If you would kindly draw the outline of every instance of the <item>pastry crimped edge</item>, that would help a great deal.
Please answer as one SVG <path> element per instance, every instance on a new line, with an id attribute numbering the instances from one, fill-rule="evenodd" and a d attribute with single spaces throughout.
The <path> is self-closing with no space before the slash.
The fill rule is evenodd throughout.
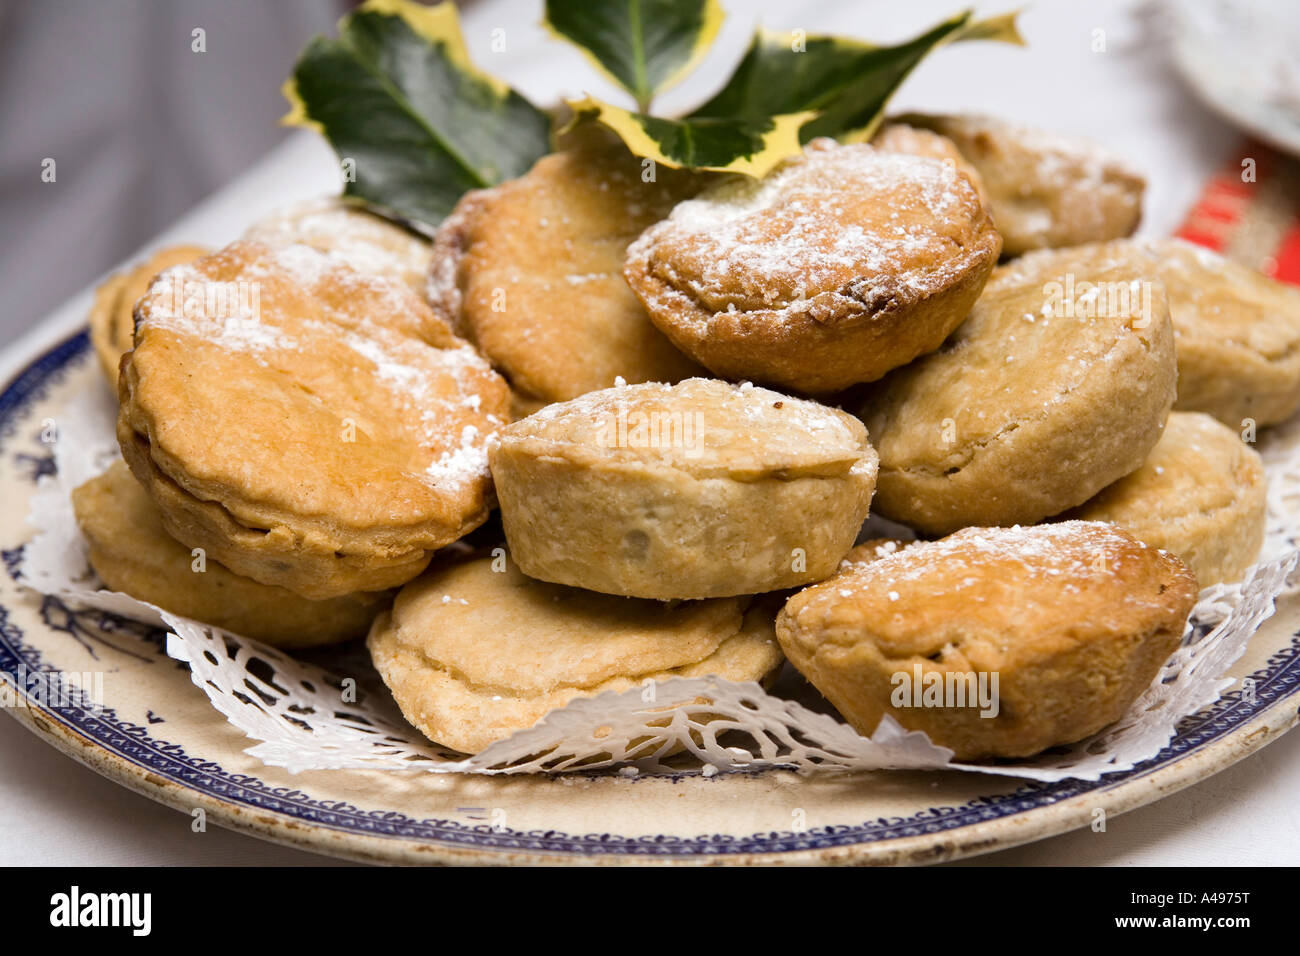
<path id="1" fill-rule="evenodd" d="M 115 320 L 120 298 L 129 280 L 128 273 L 119 273 L 111 276 L 96 289 L 89 318 L 90 340 L 103 374 L 110 384 L 115 384 L 118 376 L 121 356 L 132 347 L 129 342 L 123 342 Z"/>
<path id="2" fill-rule="evenodd" d="M 926 597 L 931 609 L 945 613 L 951 628 L 935 635 L 949 643 L 968 634 L 979 644 L 1001 640 L 1004 655 L 1012 638 L 1034 642 L 1033 667 L 999 675 L 998 716 L 981 717 L 978 708 L 893 706 L 894 674 L 977 673 L 959 641 L 952 669 L 926 655 L 889 656 L 871 622 L 886 622 L 892 603 L 864 616 L 861 609 L 834 610 L 853 600 L 855 577 L 876 560 L 852 561 L 869 543 L 854 550 L 842 573 L 801 591 L 789 600 L 777 619 L 777 636 L 788 659 L 828 699 L 860 734 L 870 735 L 887 713 L 908 729 L 924 731 L 934 743 L 952 749 L 957 759 L 1023 758 L 1091 736 L 1122 717 L 1151 682 L 1179 644 L 1198 593 L 1196 578 L 1175 556 L 1144 545 L 1126 532 L 1098 522 L 1070 522 L 1040 527 L 1067 530 L 1080 527 L 1113 540 L 1128 539 L 1127 556 L 1112 562 L 1109 574 L 1130 573 L 1138 555 L 1146 562 L 1146 577 L 1126 622 L 1111 604 L 1080 620 L 1071 615 L 1046 625 L 1038 619 L 1061 614 L 1054 601 L 1035 601 L 1030 607 L 1036 621 L 1028 626 L 1017 619 L 1011 632 L 991 633 L 976 621 L 984 607 L 971 604 L 970 595 L 938 593 Z M 1035 532 L 1036 528 L 998 529 L 968 528 L 965 534 Z M 819 616 L 809 609 L 814 601 L 831 608 Z M 994 622 L 1003 604 L 993 603 Z"/>
<path id="3" fill-rule="evenodd" d="M 150 452 L 150 444 L 131 429 L 124 416 L 119 416 L 118 435 L 124 460 L 158 505 L 166 531 L 187 546 L 204 549 L 205 553 L 233 572 L 264 584 L 286 588 L 306 598 L 321 600 L 361 591 L 377 591 L 399 586 L 422 572 L 438 546 L 383 546 L 366 551 L 345 552 L 327 526 L 294 528 L 277 517 L 268 515 L 263 528 L 245 524 L 218 501 L 197 498 L 157 465 Z M 457 539 L 487 520 L 487 508 L 472 521 L 447 534 L 446 544 Z"/>
<path id="4" fill-rule="evenodd" d="M 721 377 L 787 388 L 806 394 L 824 394 L 880 378 L 889 371 L 939 347 L 970 311 L 999 259 L 1002 241 L 986 209 L 982 209 L 972 244 L 953 257 L 928 269 L 922 279 L 903 283 L 888 275 L 858 278 L 841 287 L 811 296 L 796 310 L 786 307 L 732 312 L 710 310 L 688 292 L 655 276 L 650 267 L 657 230 L 671 226 L 670 219 L 649 229 L 629 247 L 623 276 L 649 312 L 652 321 L 677 347 Z"/>
<path id="5" fill-rule="evenodd" d="M 1204 411 L 1234 430 L 1245 427 L 1248 420 L 1259 426 L 1278 424 L 1300 410 L 1300 291 L 1265 276 L 1212 251 L 1180 239 L 1148 240 L 1137 243 L 1139 250 L 1150 256 L 1169 293 L 1179 367 L 1178 396 L 1174 407 L 1180 411 Z M 1202 276 L 1184 274 L 1178 256 L 1191 256 L 1196 262 L 1195 268 L 1214 274 L 1210 280 L 1232 289 L 1223 297 L 1241 308 L 1226 324 L 1198 318 L 1195 304 L 1183 301 L 1183 289 L 1203 291 Z M 1279 354 L 1267 354 L 1250 340 L 1253 317 L 1263 311 L 1287 317 L 1291 338 Z"/>
<path id="6" fill-rule="evenodd" d="M 478 694 L 452 664 L 432 659 L 400 641 L 391 627 L 392 611 L 383 611 L 373 623 L 366 643 L 376 668 L 392 692 L 405 719 L 429 739 L 463 753 L 476 753 L 522 729 L 533 726 L 551 711 L 578 699 L 643 686 L 644 682 L 715 675 L 730 680 L 767 682 L 784 661 L 774 636 L 772 607 L 757 601 L 745 611 L 740 631 L 722 640 L 713 652 L 696 662 L 672 668 L 603 679 L 589 685 L 558 687 L 544 694 L 510 695 L 507 688 L 494 688 L 495 701 Z"/>
<path id="7" fill-rule="evenodd" d="M 1163 288 L 1153 282 L 1157 307 L 1151 321 L 1149 344 L 1136 330 L 1122 331 L 1096 364 L 1119 358 L 1106 375 L 1090 375 L 1070 391 L 1062 392 L 986 440 L 961 443 L 951 451 L 963 462 L 956 470 L 913 464 L 894 467 L 883 458 L 877 482 L 876 509 L 881 514 L 932 535 L 948 534 L 967 526 L 1031 524 L 1079 505 L 1110 483 L 1139 468 L 1160 437 L 1175 399 L 1177 371 L 1173 332 Z M 1055 462 L 1075 461 L 1079 449 L 1098 460 L 1084 482 L 1077 468 L 1057 467 L 1049 483 L 1035 463 L 1045 457 Z M 860 415 L 883 447 L 885 429 L 873 427 L 873 401 L 869 398 Z M 1034 455 L 1007 451 L 1002 436 L 1013 435 L 1015 444 L 1034 441 Z"/>
<path id="8" fill-rule="evenodd" d="M 121 356 L 132 349 L 134 332 L 134 302 L 123 301 L 130 287 L 142 278 L 148 279 L 173 265 L 193 260 L 207 254 L 209 250 L 199 246 L 179 245 L 158 250 L 145 260 L 110 276 L 96 289 L 91 311 L 88 316 L 91 343 L 106 379 L 112 388 L 117 386 Z"/>
<path id="9" fill-rule="evenodd" d="M 1229 427 L 1242 428 L 1250 421 L 1259 426 L 1275 425 L 1287 420 L 1300 409 L 1300 347 L 1280 359 L 1270 359 L 1243 345 L 1229 341 L 1197 341 L 1180 338 L 1178 345 L 1179 370 L 1178 395 L 1174 408 L 1184 411 L 1200 411 L 1210 414 Z M 1224 374 L 1225 351 L 1245 369 L 1229 377 Z"/>
<path id="10" fill-rule="evenodd" d="M 433 242 L 433 259 L 426 282 L 426 297 L 432 308 L 463 338 L 472 343 L 508 381 L 521 402 L 541 404 L 571 399 L 587 392 L 612 385 L 617 377 L 635 383 L 647 381 L 675 381 L 704 373 L 704 369 L 677 350 L 653 324 L 634 295 L 624 287 L 620 296 L 635 306 L 640 342 L 621 351 L 608 377 L 593 375 L 594 366 L 575 376 L 570 349 L 557 356 L 557 349 L 537 347 L 532 331 L 547 322 L 548 311 L 540 301 L 490 319 L 466 306 L 466 285 L 471 281 L 465 265 L 473 258 L 483 266 L 482 253 L 475 254 L 476 247 L 492 247 L 492 241 L 480 234 L 480 225 L 498 215 L 509 221 L 517 219 L 513 204 L 528 204 L 532 189 L 557 186 L 556 168 L 567 172 L 574 164 L 603 164 L 611 157 L 611 148 L 624 159 L 633 158 L 619 141 L 575 146 L 546 155 L 519 179 L 466 193 L 436 231 Z M 627 312 L 613 311 L 623 316 L 610 338 L 592 334 L 592 328 L 565 326 L 580 340 L 574 346 L 589 345 L 599 349 L 632 333 Z M 486 271 L 500 273 L 506 265 L 499 252 L 488 252 Z M 604 244 L 614 239 L 603 231 L 595 231 L 586 241 Z M 610 284 L 623 285 L 620 268 L 607 274 Z M 603 367 L 611 363 L 596 361 L 594 365 Z M 628 245 L 636 237 L 627 235 Z"/>
<path id="11" fill-rule="evenodd" d="M 1016 256 L 1039 249 L 1060 248 L 1132 236 L 1140 222 L 1145 179 L 1124 160 L 1086 139 L 1027 126 L 984 115 L 906 113 L 890 117 L 888 122 L 928 130 L 945 137 L 979 172 L 1003 238 L 1003 255 Z M 1089 222 L 1071 221 L 1059 206 L 1067 197 L 1088 210 Z M 1081 174 L 1053 182 L 1046 181 L 1065 162 L 1094 175 L 1091 179 Z M 997 146 L 994 157 L 977 155 L 976 142 L 991 141 Z M 1098 198 L 1099 188 L 1113 192 L 1104 204 Z M 1014 182 L 1010 192 L 997 193 L 1008 188 L 1008 178 Z"/>
<path id="12" fill-rule="evenodd" d="M 438 507 L 417 521 L 399 525 L 381 515 L 362 526 L 329 519 L 329 515 L 301 514 L 290 505 L 281 507 L 241 495 L 241 489 L 197 474 L 177 456 L 168 453 L 153 437 L 167 421 L 166 409 L 145 408 L 135 399 L 141 380 L 137 365 L 141 350 L 124 355 L 118 382 L 119 408 L 116 435 L 125 461 L 159 507 L 167 532 L 187 546 L 202 548 L 230 571 L 268 585 L 284 587 L 313 601 L 360 592 L 385 590 L 403 584 L 422 571 L 434 551 L 456 540 L 483 523 L 495 504 L 486 470 L 474 483 L 456 485 L 441 494 Z M 380 282 L 415 303 L 420 300 L 402 284 L 363 276 L 337 262 L 329 265 L 354 282 Z M 436 324 L 428 330 L 430 338 L 462 347 L 467 355 L 473 351 L 430 314 Z M 239 245 L 278 256 L 276 248 L 243 239 L 214 255 L 225 255 Z M 508 394 L 503 381 L 491 374 L 504 413 Z M 330 263 L 327 255 L 303 246 L 291 246 L 323 262 Z M 137 305 L 137 333 L 143 321 L 142 302 Z M 187 446 L 201 448 L 201 443 L 191 439 Z"/>
<path id="13" fill-rule="evenodd" d="M 557 441 L 527 433 L 519 422 L 498 433 L 488 452 L 506 536 L 519 567 L 531 577 L 612 594 L 661 600 L 696 599 L 758 593 L 806 584 L 834 572 L 869 512 L 879 460 L 860 424 L 843 412 L 824 407 L 825 414 L 846 419 L 862 432 L 861 446 L 831 474 L 819 474 L 816 460 L 749 471 L 665 461 L 628 459 L 592 443 Z"/>
<path id="14" fill-rule="evenodd" d="M 234 574 L 212 559 L 201 573 L 193 570 L 191 554 L 180 544 L 146 522 L 135 525 L 136 534 L 153 534 L 161 538 L 152 550 L 136 550 L 140 542 L 113 534 L 114 523 L 131 519 L 131 502 L 126 502 L 125 513 L 99 514 L 91 509 L 123 505 L 112 484 L 120 479 L 136 484 L 133 474 L 115 475 L 113 469 L 127 469 L 120 461 L 109 472 L 82 484 L 72 492 L 72 501 L 91 566 L 104 585 L 182 616 L 197 619 L 276 647 L 292 649 L 322 646 L 363 636 L 389 596 L 388 592 L 347 595 L 316 602 L 283 588 L 263 584 Z M 143 500 L 138 506 L 158 511 L 142 486 L 134 489 Z"/>
<path id="15" fill-rule="evenodd" d="M 1206 413 L 1174 411 L 1169 418 L 1172 425 L 1178 418 L 1203 420 L 1191 424 L 1199 429 L 1210 423 L 1222 430 L 1222 439 L 1235 444 L 1236 466 L 1225 484 L 1232 496 L 1228 503 L 1208 509 L 1201 506 L 1179 514 L 1169 512 L 1182 501 L 1156 501 L 1148 507 L 1142 499 L 1114 501 L 1114 496 L 1124 494 L 1126 484 L 1152 467 L 1150 463 L 1099 493 L 1096 497 L 1061 516 L 1064 520 L 1101 520 L 1123 527 L 1147 544 L 1174 553 L 1192 569 L 1202 587 L 1240 580 L 1247 569 L 1257 561 L 1265 537 L 1267 509 L 1267 479 L 1259 454 L 1238 439 L 1237 434 Z M 1170 435 L 1168 423 L 1162 441 Z"/>

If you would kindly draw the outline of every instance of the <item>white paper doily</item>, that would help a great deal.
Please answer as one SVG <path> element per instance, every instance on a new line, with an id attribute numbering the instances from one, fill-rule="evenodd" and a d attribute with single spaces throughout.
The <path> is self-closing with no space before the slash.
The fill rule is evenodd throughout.
<path id="1" fill-rule="evenodd" d="M 1233 681 L 1224 676 L 1294 577 L 1300 557 L 1300 421 L 1264 433 L 1260 446 L 1269 478 L 1269 524 L 1261 561 L 1238 583 L 1203 590 L 1180 647 L 1125 718 L 1089 740 L 1018 763 L 968 765 L 951 762 L 952 753 L 886 716 L 870 739 L 831 716 L 768 693 L 754 683 L 736 683 L 717 678 L 675 679 L 621 693 L 576 700 L 530 727 L 468 758 L 437 747 L 404 722 L 358 646 L 334 652 L 330 669 L 164 611 L 123 594 L 98 590 L 68 498 L 72 488 L 103 470 L 117 454 L 112 428 L 114 410 L 106 396 L 91 390 L 75 398 L 58 418 L 57 474 L 43 478 L 32 501 L 30 520 L 39 532 L 26 548 L 19 573 L 23 583 L 69 602 L 168 628 L 167 654 L 189 664 L 192 680 L 227 719 L 257 743 L 246 751 L 266 763 L 293 771 L 349 768 L 414 772 L 527 773 L 617 768 L 626 775 L 696 769 L 707 775 L 779 767 L 809 772 L 896 769 L 946 769 L 996 774 L 1050 782 L 1072 777 L 1093 780 L 1155 756 L 1171 739 L 1178 721 L 1214 702 Z"/>

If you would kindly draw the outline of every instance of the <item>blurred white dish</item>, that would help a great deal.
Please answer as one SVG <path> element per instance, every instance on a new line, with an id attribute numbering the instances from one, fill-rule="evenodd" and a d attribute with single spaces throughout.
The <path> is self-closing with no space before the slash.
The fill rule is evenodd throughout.
<path id="1" fill-rule="evenodd" d="M 1300 51 L 1300 5 L 1293 0 L 1182 0 L 1164 3 L 1163 12 L 1168 15 L 1171 59 L 1197 95 L 1213 110 L 1265 142 L 1300 157 Z"/>

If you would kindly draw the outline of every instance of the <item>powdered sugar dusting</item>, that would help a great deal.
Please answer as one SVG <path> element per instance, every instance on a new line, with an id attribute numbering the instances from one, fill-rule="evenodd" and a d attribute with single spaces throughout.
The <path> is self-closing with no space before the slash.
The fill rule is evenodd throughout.
<path id="1" fill-rule="evenodd" d="M 268 246 L 251 242 L 235 253 L 237 281 L 217 282 L 191 265 L 168 270 L 152 287 L 142 310 L 142 325 L 170 328 L 234 352 L 248 352 L 263 367 L 282 361 L 275 353 L 312 354 L 326 343 L 341 342 L 370 368 L 374 386 L 383 389 L 415 446 L 428 452 L 432 462 L 419 475 L 431 484 L 465 486 L 487 480 L 486 440 L 505 420 L 484 411 L 482 390 L 496 375 L 472 347 L 427 324 L 431 318 L 408 287 L 392 279 L 358 274 L 335 257 L 305 245 Z M 212 308 L 211 290 L 228 286 L 246 291 L 235 314 L 227 317 Z M 175 291 L 192 287 L 195 299 L 187 309 Z"/>
<path id="2" fill-rule="evenodd" d="M 1286 584 L 1296 571 L 1297 511 L 1293 495 L 1300 486 L 1300 429 L 1289 425 L 1269 430 L 1263 447 L 1277 501 L 1270 503 L 1269 541 L 1263 559 L 1239 585 L 1218 585 L 1203 591 L 1178 650 L 1124 718 L 1095 737 L 1027 761 L 955 765 L 919 732 L 906 733 L 888 716 L 868 741 L 833 717 L 768 693 L 755 684 L 735 684 L 717 678 L 658 681 L 654 707 L 647 707 L 643 687 L 576 702 L 473 758 L 445 753 L 391 713 L 376 694 L 340 711 L 336 680 L 318 666 L 272 648 L 167 614 L 169 655 L 187 663 L 195 683 L 237 730 L 257 742 L 249 755 L 290 772 L 344 768 L 410 773 L 549 773 L 555 779 L 567 769 L 588 775 L 595 767 L 630 765 L 645 773 L 682 772 L 678 759 L 661 766 L 654 754 L 689 754 L 726 772 L 747 773 L 774 767 L 817 774 L 929 767 L 1052 781 L 1073 777 L 1092 781 L 1156 757 L 1175 734 L 1180 720 L 1213 702 L 1235 682 L 1228 671 L 1274 611 L 1274 599 L 1295 589 Z M 20 582 L 63 599 L 160 626 L 159 610 L 118 593 L 94 589 L 69 499 L 69 491 L 117 455 L 112 425 L 116 411 L 102 387 L 85 390 L 57 414 L 67 431 L 55 447 L 58 474 L 42 478 L 28 517 L 37 534 L 21 554 Z M 663 720 L 669 705 L 694 713 L 696 719 Z M 1285 648 L 1289 632 L 1280 628 L 1262 638 Z M 1197 744 L 1195 734 L 1179 736 L 1174 751 Z M 879 773 L 862 781 L 879 784 Z"/>
<path id="3" fill-rule="evenodd" d="M 815 140 L 805 159 L 792 161 L 762 180 L 734 178 L 678 205 L 666 221 L 648 230 L 629 248 L 629 260 L 645 258 L 655 276 L 709 308 L 720 310 L 771 307 L 800 311 L 801 302 L 818 294 L 886 277 L 892 285 L 924 292 L 934 280 L 933 271 L 962 252 L 960 240 L 981 212 L 973 186 L 948 164 L 920 156 L 880 152 L 867 145 L 839 146 Z"/>
<path id="4" fill-rule="evenodd" d="M 1056 185 L 1085 189 L 1102 188 L 1113 178 L 1118 177 L 1141 181 L 1142 175 L 1119 156 L 1090 139 L 1027 126 L 988 116 L 970 117 L 971 124 L 1016 140 L 1039 158 L 1034 177 Z"/>
<path id="5" fill-rule="evenodd" d="M 275 212 L 256 223 L 247 230 L 245 237 L 277 246 L 306 245 L 362 274 L 394 279 L 418 291 L 423 287 L 424 275 L 431 258 L 429 242 L 400 227 L 364 210 L 349 205 L 337 198 L 322 198 L 295 204 Z"/>
<path id="6" fill-rule="evenodd" d="M 446 449 L 423 472 L 433 484 L 464 484 L 488 477 L 487 439 L 504 421 L 494 415 L 485 415 L 486 430 L 476 425 L 462 425 L 457 435 L 454 424 L 464 420 L 466 413 L 481 413 L 482 397 L 474 390 L 475 378 L 491 372 L 488 365 L 470 346 L 435 350 L 385 329 L 368 329 L 365 334 L 349 332 L 344 340 L 348 346 L 373 364 L 376 378 L 415 424 L 426 447 Z M 448 376 L 456 385 L 448 389 Z"/>
<path id="7" fill-rule="evenodd" d="M 150 287 L 140 306 L 140 325 L 163 327 L 200 337 L 232 350 L 257 352 L 272 349 L 293 350 L 302 346 L 287 326 L 312 325 L 313 315 L 288 315 L 283 311 L 299 304 L 287 290 L 316 292 L 326 283 L 333 283 L 346 294 L 331 297 L 335 310 L 330 318 L 359 326 L 403 323 L 412 334 L 420 334 L 422 323 L 412 317 L 412 292 L 394 280 L 358 273 L 332 257 L 306 245 L 269 246 L 251 243 L 239 252 L 237 278 L 230 280 L 215 279 L 211 271 L 201 271 L 198 264 L 179 265 L 162 273 Z M 227 326 L 218 333 L 216 325 Z"/>
<path id="8" fill-rule="evenodd" d="M 993 528 L 966 528 L 938 541 L 914 542 L 889 542 L 874 546 L 874 555 L 861 555 L 850 563 L 851 569 L 891 585 L 921 581 L 942 567 L 951 587 L 958 591 L 985 584 L 991 571 L 1003 576 L 1007 562 L 1015 562 L 1030 576 L 1058 580 L 1068 587 L 1070 581 L 1096 577 L 1120 569 L 1125 552 L 1146 546 L 1103 522 L 1077 520 L 1036 525 Z"/>
<path id="9" fill-rule="evenodd" d="M 931 129 L 951 139 L 967 158 L 976 158 L 991 151 L 1002 159 L 1013 152 L 1020 177 L 1038 189 L 1093 191 L 1119 187 L 1122 180 L 1140 184 L 1143 176 L 1120 157 L 1090 139 L 1046 130 L 983 114 L 970 114 L 954 116 L 927 116 L 908 114 L 897 118 L 902 122 Z"/>
<path id="10" fill-rule="evenodd" d="M 1005 234 L 1009 249 L 1055 247 L 1111 238 L 1130 232 L 1136 224 L 1144 182 L 1142 176 L 1120 158 L 1087 139 L 1034 128 L 983 115 L 935 116 L 904 114 L 897 121 L 930 129 L 951 139 L 968 161 L 977 168 L 990 195 L 994 214 Z"/>
<path id="11" fill-rule="evenodd" d="M 690 420 L 699 452 L 690 458 L 699 467 L 707 467 L 715 456 L 738 469 L 778 470 L 837 463 L 874 472 L 878 461 L 868 445 L 860 421 L 817 402 L 799 399 L 745 382 L 738 386 L 720 380 L 697 378 L 670 385 L 658 383 L 625 384 L 593 392 L 565 402 L 550 404 L 501 432 L 502 440 L 537 437 L 568 443 L 627 449 L 630 454 L 670 462 L 679 457 L 677 448 L 651 447 L 643 450 L 606 439 L 611 434 L 627 434 L 630 429 L 646 423 L 652 436 L 659 422 L 661 435 L 665 423 Z"/>
<path id="12" fill-rule="evenodd" d="M 426 474 L 436 482 L 460 483 L 470 478 L 489 475 L 486 446 L 480 435 L 478 427 L 468 425 L 463 428 L 459 445 L 443 454 L 426 469 Z"/>
<path id="13" fill-rule="evenodd" d="M 1190 254 L 1202 267 L 1212 270 L 1221 270 L 1229 260 L 1217 252 L 1206 247 L 1180 238 L 1174 238 L 1167 241 L 1175 248 Z M 1152 251 L 1157 251 L 1156 245 L 1149 240 L 1143 244 Z M 1177 264 L 1176 257 L 1172 263 Z"/>
<path id="14" fill-rule="evenodd" d="M 143 327 L 158 326 L 202 337 L 232 351 L 260 352 L 277 348 L 292 348 L 295 341 L 280 330 L 261 321 L 261 287 L 254 281 L 214 281 L 190 264 L 173 266 L 154 279 L 143 300 L 139 324 Z"/>

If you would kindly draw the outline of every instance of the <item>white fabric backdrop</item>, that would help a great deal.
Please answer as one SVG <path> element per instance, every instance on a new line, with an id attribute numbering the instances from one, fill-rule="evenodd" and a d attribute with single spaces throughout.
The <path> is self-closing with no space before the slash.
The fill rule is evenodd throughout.
<path id="1" fill-rule="evenodd" d="M 0 313 L 0 343 L 9 341 L 101 272 L 129 254 L 207 194 L 244 170 L 284 135 L 275 120 L 284 112 L 277 90 L 294 53 L 312 33 L 328 32 L 344 6 L 343 0 L 79 0 L 0 0 L 0 205 L 0 283 L 6 307 Z M 55 184 L 41 182 L 41 163 L 47 156 L 57 162 Z M 191 51 L 191 30 L 205 29 L 207 52 Z"/>
<path id="2" fill-rule="evenodd" d="M 1021 18 L 1029 50 L 975 43 L 945 49 L 908 81 L 893 105 L 898 109 L 977 110 L 1102 140 L 1146 172 L 1149 182 L 1142 233 L 1160 236 L 1175 229 L 1213 169 L 1229 155 L 1238 135 L 1190 97 L 1143 26 L 1151 21 L 1133 1 L 1041 0 Z M 0 720 L 0 864 L 311 864 L 331 861 L 214 828 L 202 836 L 190 833 L 188 818 L 106 781 L 43 744 L 14 722 Z M 1214 778 L 1150 806 L 1111 820 L 1106 833 L 1078 832 L 970 861 L 990 864 L 1271 865 L 1300 863 L 1300 808 L 1291 795 L 1300 791 L 1300 734 L 1291 734 Z M 708 95 L 738 56 L 758 19 L 768 27 L 851 34 L 879 41 L 901 40 L 959 8 L 958 0 L 780 2 L 723 0 L 730 14 L 718 44 L 697 76 L 662 98 L 663 110 L 685 108 Z M 541 5 L 535 0 L 490 0 L 472 6 L 462 15 L 468 43 L 478 63 L 528 92 L 539 103 L 586 92 L 611 99 L 619 94 L 593 74 L 582 56 L 550 39 L 536 26 Z M 228 241 L 251 218 L 282 201 L 330 188 L 333 168 L 329 155 L 310 136 L 294 137 L 155 241 Z M 0 356 L 0 374 L 7 374 L 20 355 L 81 321 L 89 301 L 84 292 Z M 112 229 L 111 211 L 91 201 L 81 216 L 50 232 L 56 245 L 81 228 Z M 168 158 L 143 143 L 122 159 L 137 176 L 163 176 Z M 27 259 L 22 273 L 13 269 L 12 244 L 0 256 L 0 275 L 15 277 L 0 288 L 13 289 L 19 277 L 55 267 L 49 257 Z M 280 105 L 273 81 L 252 113 L 262 117 L 278 115 Z M 491 53 L 492 30 L 506 29 L 506 51 Z M 246 49 L 219 64 L 237 71 L 251 54 Z M 1091 51 L 1096 30 L 1106 31 L 1106 53 Z M 978 4 L 982 14 L 1000 12 L 1016 4 Z M 296 39 L 277 71 L 287 73 Z M 206 148 L 202 131 L 193 148 Z"/>

